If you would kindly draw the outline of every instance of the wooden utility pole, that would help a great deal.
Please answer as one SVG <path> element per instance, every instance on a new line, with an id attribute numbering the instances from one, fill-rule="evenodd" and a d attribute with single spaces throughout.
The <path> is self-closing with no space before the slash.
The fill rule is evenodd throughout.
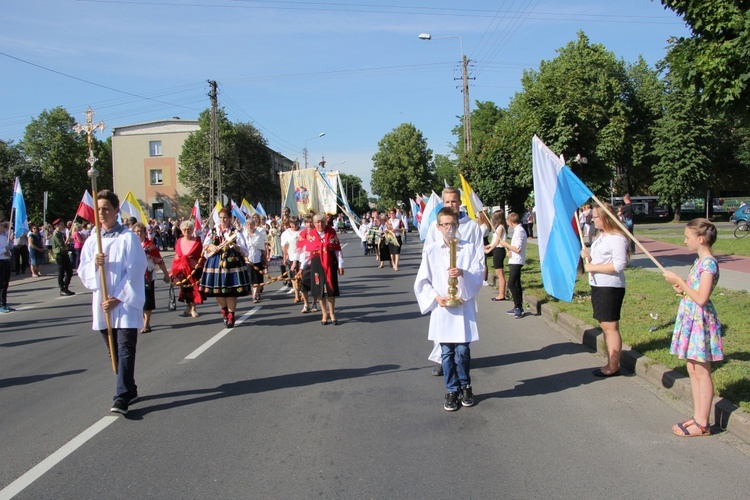
<path id="1" fill-rule="evenodd" d="M 209 163 L 210 171 L 209 175 L 210 187 L 210 195 L 209 200 L 212 211 L 216 204 L 217 196 L 220 202 L 222 198 L 221 173 L 221 167 L 219 159 L 219 137 L 217 117 L 218 101 L 217 82 L 212 80 L 207 80 L 211 88 L 209 95 L 211 102 L 211 115 L 209 139 L 210 147 L 210 158 Z"/>
<path id="2" fill-rule="evenodd" d="M 470 107 L 469 86 L 468 67 L 469 59 L 462 52 L 462 72 L 464 107 L 464 147 L 465 155 L 469 155 L 472 151 L 472 139 L 471 124 Z"/>

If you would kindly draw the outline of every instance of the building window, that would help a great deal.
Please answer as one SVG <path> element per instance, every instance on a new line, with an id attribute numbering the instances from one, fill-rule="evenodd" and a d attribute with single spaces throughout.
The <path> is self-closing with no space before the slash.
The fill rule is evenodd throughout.
<path id="1" fill-rule="evenodd" d="M 162 169 L 156 169 L 154 170 L 150 170 L 150 181 L 151 185 L 162 185 L 163 183 Z"/>
<path id="2" fill-rule="evenodd" d="M 162 156 L 162 142 L 160 141 L 149 141 L 149 144 L 150 156 Z"/>

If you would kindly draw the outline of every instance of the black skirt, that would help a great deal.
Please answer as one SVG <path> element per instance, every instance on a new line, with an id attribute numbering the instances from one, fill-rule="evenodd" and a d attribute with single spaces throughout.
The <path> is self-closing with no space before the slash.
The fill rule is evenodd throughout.
<path id="1" fill-rule="evenodd" d="M 496 269 L 503 269 L 504 265 L 504 260 L 506 256 L 506 248 L 499 246 L 494 248 L 492 253 L 493 261 L 493 267 Z"/>
<path id="2" fill-rule="evenodd" d="M 591 286 L 591 299 L 593 311 L 593 317 L 600 322 L 613 322 L 620 321 L 621 309 L 625 294 L 625 288 L 609 287 L 599 287 Z"/>
<path id="3" fill-rule="evenodd" d="M 145 301 L 143 309 L 145 311 L 152 311 L 156 309 L 155 298 L 155 282 L 153 279 L 150 283 L 146 283 L 145 290 Z"/>

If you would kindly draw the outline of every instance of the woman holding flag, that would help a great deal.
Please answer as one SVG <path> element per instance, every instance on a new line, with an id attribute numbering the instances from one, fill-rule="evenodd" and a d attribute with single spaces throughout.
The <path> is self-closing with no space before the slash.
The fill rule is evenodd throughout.
<path id="1" fill-rule="evenodd" d="M 610 216 L 612 209 L 611 205 L 605 203 L 594 208 L 592 219 L 598 235 L 589 249 L 584 246 L 581 252 L 584 262 L 584 271 L 589 273 L 589 283 L 591 287 L 591 299 L 593 310 L 593 317 L 599 321 L 607 345 L 608 361 L 604 367 L 594 370 L 593 374 L 598 377 L 610 377 L 620 375 L 620 358 L 622 347 L 622 341 L 619 329 L 620 312 L 625 294 L 625 279 L 624 270 L 627 265 L 628 255 L 628 239 L 621 228 Z"/>

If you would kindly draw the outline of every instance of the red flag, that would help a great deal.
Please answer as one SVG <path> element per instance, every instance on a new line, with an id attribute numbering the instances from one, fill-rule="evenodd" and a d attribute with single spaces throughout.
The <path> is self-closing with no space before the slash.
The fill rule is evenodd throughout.
<path id="1" fill-rule="evenodd" d="M 198 199 L 197 198 L 191 212 L 191 216 L 194 220 L 195 231 L 199 231 L 202 227 L 202 222 L 200 214 L 200 208 Z"/>
<path id="2" fill-rule="evenodd" d="M 79 216 L 84 219 L 90 222 L 94 222 L 95 217 L 93 199 L 91 194 L 86 190 L 76 212 L 76 216 Z"/>

